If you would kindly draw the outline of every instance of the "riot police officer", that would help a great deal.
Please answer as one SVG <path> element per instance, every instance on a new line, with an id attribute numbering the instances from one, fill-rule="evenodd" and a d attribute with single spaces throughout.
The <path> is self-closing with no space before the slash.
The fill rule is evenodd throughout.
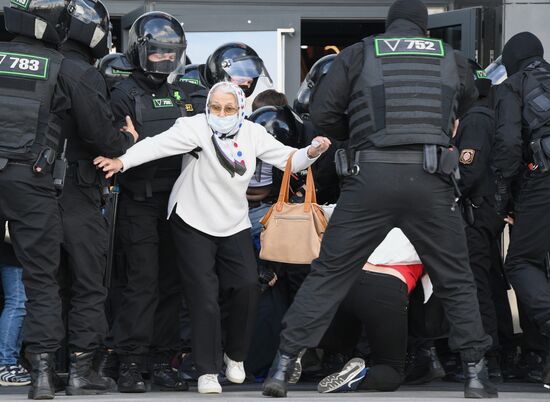
<path id="1" fill-rule="evenodd" d="M 7 219 L 15 252 L 24 269 L 23 277 L 27 296 L 27 312 L 24 324 L 24 337 L 26 344 L 26 356 L 31 364 L 31 388 L 29 392 L 29 399 L 53 398 L 55 394 L 53 383 L 54 354 L 59 348 L 64 335 L 58 284 L 56 280 L 62 236 L 61 222 L 52 175 L 52 166 L 61 136 L 61 120 L 59 116 L 66 108 L 64 100 L 67 96 L 63 88 L 60 72 L 63 56 L 53 48 L 66 38 L 68 28 L 67 1 L 63 0 L 45 2 L 31 0 L 27 2 L 11 2 L 11 8 L 4 8 L 6 29 L 17 36 L 11 43 L 0 43 L 0 84 L 2 88 L 0 102 L 0 227 L 3 233 Z"/>
<path id="2" fill-rule="evenodd" d="M 246 44 L 238 42 L 231 42 L 218 47 L 207 59 L 204 69 L 204 79 L 209 88 L 218 82 L 225 81 L 231 82 L 239 86 L 244 92 L 247 99 L 251 99 L 261 76 L 266 78 L 271 85 L 271 79 L 264 65 L 263 61 L 258 55 L 256 51 Z M 199 72 L 203 71 L 199 66 Z"/>
<path id="3" fill-rule="evenodd" d="M 121 189 L 117 222 L 118 239 L 124 253 L 128 281 L 122 295 L 122 301 L 114 321 L 112 330 L 114 349 L 120 360 L 118 387 L 120 392 L 146 392 L 140 367 L 149 353 L 152 365 L 152 381 L 162 389 L 175 390 L 187 390 L 187 384 L 179 379 L 169 364 L 170 358 L 178 347 L 179 335 L 178 317 L 181 300 L 181 289 L 177 270 L 174 265 L 174 246 L 167 219 L 167 208 L 170 192 L 182 168 L 182 156 L 177 156 L 146 164 L 124 175 L 119 181 Z M 121 123 L 127 115 L 131 116 L 137 130 L 144 138 L 157 135 L 171 127 L 177 118 L 204 111 L 206 96 L 205 89 L 187 82 L 177 82 L 175 86 L 167 82 L 167 76 L 185 61 L 186 40 L 182 25 L 171 15 L 161 12 L 150 12 L 139 17 L 130 28 L 127 58 L 136 68 L 131 77 L 115 85 L 111 92 L 113 112 Z"/>
<path id="4" fill-rule="evenodd" d="M 108 192 L 108 184 L 97 171 L 91 161 L 99 154 L 119 154 L 131 146 L 136 140 L 128 133 L 123 133 L 113 127 L 113 116 L 108 100 L 108 92 L 104 78 L 93 65 L 96 59 L 106 55 L 111 47 L 110 17 L 101 0 L 72 0 L 68 5 L 69 27 L 67 38 L 60 48 L 64 58 L 60 75 L 66 77 L 66 86 L 71 108 L 63 117 L 62 136 L 66 144 L 65 154 L 68 165 L 64 188 L 59 200 L 63 227 L 63 255 L 70 277 L 70 308 L 68 312 L 68 344 L 70 352 L 69 382 L 66 394 L 92 394 L 105 392 L 114 386 L 113 381 L 99 377 L 92 367 L 95 352 L 102 344 L 107 331 L 105 312 L 106 289 L 103 283 L 107 261 L 108 227 L 101 210 Z"/>
<path id="5" fill-rule="evenodd" d="M 280 347 L 269 377 L 263 388 L 264 395 L 280 397 L 286 395 L 287 381 L 293 369 L 293 361 L 302 348 L 317 346 L 341 302 L 358 276 L 365 261 L 393 227 L 399 227 L 415 247 L 434 285 L 434 292 L 442 302 L 451 328 L 449 343 L 452 349 L 460 351 L 466 376 L 465 397 L 497 397 L 497 390 L 487 379 L 484 356 L 491 343 L 482 326 L 474 281 L 467 259 L 467 248 L 460 213 L 454 204 L 455 197 L 450 179 L 458 164 L 457 155 L 448 148 L 454 123 L 462 108 L 474 100 L 477 93 L 465 58 L 440 40 L 427 38 L 427 8 L 420 0 L 396 0 L 390 8 L 386 22 L 386 32 L 379 36 L 366 38 L 361 42 L 344 50 L 338 55 L 321 85 L 317 90 L 310 109 L 313 122 L 319 131 L 338 139 L 349 139 L 354 156 L 348 167 L 343 160 L 339 167 L 344 176 L 341 194 L 324 236 L 319 257 L 312 262 L 312 272 L 305 280 L 283 321 Z M 380 373 L 373 369 L 368 374 L 373 382 Z"/>
<path id="6" fill-rule="evenodd" d="M 479 94 L 479 98 L 460 120 L 460 124 L 454 142 L 460 153 L 459 159 L 460 173 L 460 189 L 462 194 L 461 205 L 464 218 L 467 224 L 465 228 L 468 247 L 470 264 L 476 283 L 482 321 L 485 331 L 491 336 L 493 343 L 487 355 L 490 378 L 497 381 L 502 380 L 498 360 L 499 345 L 497 312 L 495 302 L 495 297 L 506 300 L 506 281 L 503 276 L 502 263 L 500 252 L 500 237 L 505 223 L 497 214 L 494 206 L 495 180 L 490 166 L 495 132 L 495 122 L 491 99 L 491 80 L 487 79 L 485 73 L 477 63 L 470 61 L 475 75 L 475 84 Z M 500 309 L 509 305 L 505 303 Z"/>
<path id="7" fill-rule="evenodd" d="M 540 40 L 531 32 L 522 32 L 512 37 L 503 48 L 502 58 L 508 77 L 499 88 L 496 106 L 497 129 L 496 134 L 494 164 L 497 176 L 497 209 L 502 217 L 513 215 L 514 223 L 505 264 L 505 270 L 521 304 L 525 307 L 528 316 L 538 327 L 543 335 L 550 337 L 550 292 L 548 269 L 544 259 L 550 248 L 550 218 L 548 214 L 548 201 L 550 194 L 549 156 L 550 152 L 550 65 L 543 59 L 544 51 Z M 550 359 L 548 359 L 543 374 L 543 383 L 550 384 Z"/>

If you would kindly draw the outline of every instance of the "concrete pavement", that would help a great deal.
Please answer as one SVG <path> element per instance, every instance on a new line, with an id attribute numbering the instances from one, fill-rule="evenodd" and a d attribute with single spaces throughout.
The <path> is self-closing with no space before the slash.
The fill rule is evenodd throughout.
<path id="1" fill-rule="evenodd" d="M 398 391 L 386 393 L 374 392 L 362 392 L 343 394 L 320 394 L 316 392 L 316 384 L 298 384 L 290 388 L 288 402 L 320 401 L 327 402 L 365 401 L 372 402 L 452 402 L 463 400 L 462 385 L 454 383 L 440 382 L 434 382 L 428 385 L 418 386 L 403 386 Z M 196 387 L 192 386 L 190 392 L 150 392 L 143 394 L 122 394 L 118 393 L 96 396 L 66 396 L 62 393 L 58 394 L 55 399 L 59 401 L 92 401 L 103 402 L 107 401 L 126 402 L 173 401 L 210 401 L 214 402 L 235 401 L 253 402 L 258 401 L 266 402 L 269 398 L 261 397 L 260 384 L 247 384 L 243 385 L 230 385 L 224 386 L 224 392 L 220 395 L 201 395 L 196 392 Z M 541 384 L 507 383 L 499 386 L 500 400 L 517 402 L 538 401 L 550 401 L 550 391 L 543 388 Z M 0 387 L 0 401 L 18 401 L 27 400 L 28 387 L 15 388 Z"/>

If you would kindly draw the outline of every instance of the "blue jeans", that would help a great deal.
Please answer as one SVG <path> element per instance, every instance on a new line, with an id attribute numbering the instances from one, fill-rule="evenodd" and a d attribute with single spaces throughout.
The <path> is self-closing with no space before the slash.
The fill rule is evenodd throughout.
<path id="1" fill-rule="evenodd" d="M 0 271 L 4 295 L 4 308 L 0 317 L 0 365 L 16 365 L 18 359 L 21 347 L 22 337 L 21 331 L 26 311 L 25 305 L 26 299 L 25 289 L 22 280 L 22 273 L 23 269 L 19 267 L 0 265 Z"/>
<path id="2" fill-rule="evenodd" d="M 254 245 L 256 250 L 259 251 L 260 249 L 260 235 L 262 230 L 262 226 L 259 221 L 268 211 L 271 206 L 270 204 L 261 203 L 259 207 L 249 209 L 249 218 L 251 222 L 251 234 Z"/>

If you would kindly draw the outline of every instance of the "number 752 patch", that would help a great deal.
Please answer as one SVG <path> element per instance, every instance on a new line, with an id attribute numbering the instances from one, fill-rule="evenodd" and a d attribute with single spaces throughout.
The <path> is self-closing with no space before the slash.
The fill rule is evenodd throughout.
<path id="1" fill-rule="evenodd" d="M 418 55 L 436 57 L 445 57 L 445 48 L 441 39 L 422 38 L 375 38 L 374 42 L 375 48 L 375 53 L 376 57 L 404 55 Z"/>
<path id="2" fill-rule="evenodd" d="M 9 76 L 16 76 L 37 79 L 47 79 L 49 59 L 47 58 L 28 54 L 5 52 L 0 52 L 0 75 Z"/>

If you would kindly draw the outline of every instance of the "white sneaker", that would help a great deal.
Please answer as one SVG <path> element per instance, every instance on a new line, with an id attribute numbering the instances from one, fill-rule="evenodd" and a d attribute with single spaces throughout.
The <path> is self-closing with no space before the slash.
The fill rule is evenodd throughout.
<path id="1" fill-rule="evenodd" d="M 222 393 L 222 388 L 218 381 L 218 374 L 203 374 L 198 379 L 198 392 L 202 394 L 218 394 Z"/>
<path id="2" fill-rule="evenodd" d="M 232 360 L 224 353 L 224 361 L 226 365 L 226 378 L 233 383 L 237 383 L 240 384 L 244 382 L 246 376 L 244 368 L 243 362 L 239 362 Z"/>

